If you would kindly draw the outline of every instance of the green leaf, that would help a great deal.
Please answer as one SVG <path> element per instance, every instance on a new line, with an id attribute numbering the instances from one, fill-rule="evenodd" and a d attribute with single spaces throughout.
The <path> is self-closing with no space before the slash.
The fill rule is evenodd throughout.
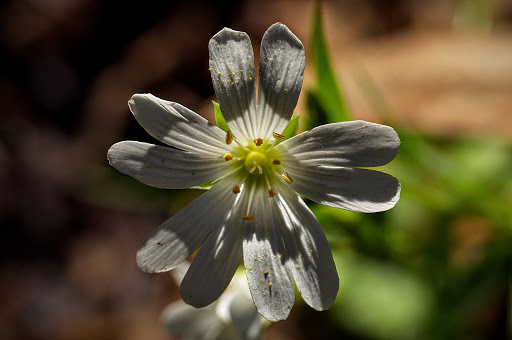
<path id="1" fill-rule="evenodd" d="M 226 132 L 230 130 L 228 125 L 221 111 L 220 106 L 219 104 L 214 101 L 212 101 L 214 109 L 214 114 L 216 123 L 219 128 Z"/>
<path id="2" fill-rule="evenodd" d="M 291 119 L 281 134 L 286 137 L 283 140 L 288 139 L 296 135 L 298 130 L 300 114 L 296 114 L 298 115 L 293 115 Z M 277 144 L 278 144 L 282 141 L 277 140 Z"/>
<path id="3" fill-rule="evenodd" d="M 316 2 L 314 21 L 312 35 L 312 60 L 317 84 L 316 88 L 308 93 L 308 102 L 313 100 L 316 112 L 311 112 L 311 114 L 316 114 L 325 117 L 326 121 L 319 120 L 314 117 L 310 123 L 317 123 L 321 124 L 325 123 L 351 120 L 351 117 L 346 107 L 342 94 L 339 89 L 331 64 L 322 26 L 322 20 L 320 2 Z"/>

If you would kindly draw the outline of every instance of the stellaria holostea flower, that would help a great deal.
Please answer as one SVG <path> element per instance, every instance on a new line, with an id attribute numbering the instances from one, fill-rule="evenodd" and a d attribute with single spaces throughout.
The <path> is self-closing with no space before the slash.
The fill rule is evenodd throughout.
<path id="1" fill-rule="evenodd" d="M 293 113 L 301 90 L 305 60 L 303 44 L 285 25 L 278 23 L 271 26 L 264 35 L 260 51 L 258 101 L 256 95 L 254 53 L 247 33 L 224 28 L 209 41 L 211 76 L 220 107 L 230 129 L 227 133 L 180 104 L 163 100 L 149 94 L 135 94 L 128 103 L 135 117 L 148 133 L 172 148 L 127 140 L 113 145 L 108 152 L 109 163 L 118 170 L 152 186 L 170 189 L 180 189 L 213 182 L 213 187 L 157 228 L 142 244 L 137 254 L 138 265 L 145 271 L 153 273 L 171 270 L 188 257 L 203 243 L 184 278 L 180 289 L 183 300 L 192 306 L 201 307 L 211 304 L 226 289 L 242 259 L 244 264 L 251 294 L 259 313 L 271 321 L 286 319 L 294 303 L 294 281 L 305 302 L 315 309 L 324 310 L 330 307 L 337 294 L 339 281 L 329 244 L 316 218 L 297 193 L 313 201 L 333 207 L 359 212 L 377 212 L 391 209 L 399 199 L 401 184 L 393 177 L 385 173 L 361 168 L 385 165 L 396 156 L 400 143 L 396 132 L 390 127 L 362 121 L 341 122 L 320 126 L 287 139 L 282 134 Z"/>

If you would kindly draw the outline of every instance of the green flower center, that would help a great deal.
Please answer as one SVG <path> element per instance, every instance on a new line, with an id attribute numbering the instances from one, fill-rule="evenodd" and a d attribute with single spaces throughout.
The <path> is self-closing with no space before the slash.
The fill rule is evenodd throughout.
<path id="1" fill-rule="evenodd" d="M 247 155 L 244 161 L 245 169 L 251 174 L 262 174 L 267 171 L 271 163 L 266 153 L 261 152 L 257 151 L 250 151 Z"/>

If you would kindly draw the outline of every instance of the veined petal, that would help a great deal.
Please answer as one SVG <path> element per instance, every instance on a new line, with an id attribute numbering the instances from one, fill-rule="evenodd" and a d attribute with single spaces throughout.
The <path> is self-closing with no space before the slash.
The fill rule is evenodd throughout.
<path id="1" fill-rule="evenodd" d="M 236 184 L 237 178 L 228 178 L 219 182 L 161 225 L 147 237 L 141 245 L 137 253 L 137 263 L 142 270 L 151 273 L 165 272 L 174 268 L 194 252 L 214 228 L 224 225 L 228 214 L 236 198 L 232 191 L 232 186 Z"/>
<path id="2" fill-rule="evenodd" d="M 244 254 L 244 264 L 251 294 L 259 313 L 265 318 L 274 322 L 287 319 L 295 300 L 293 280 L 286 264 L 287 258 L 279 226 L 275 220 L 276 208 L 266 193 L 260 193 L 254 196 L 253 209 L 254 219 L 245 221 L 243 250 Z"/>
<path id="3" fill-rule="evenodd" d="M 210 67 L 212 81 L 215 91 L 220 103 L 220 107 L 225 119 L 234 135 L 242 142 L 254 139 L 254 128 L 255 124 L 253 116 L 255 112 L 256 103 L 255 92 L 255 71 L 254 54 L 249 36 L 244 32 L 236 31 L 228 28 L 224 28 L 218 33 L 212 37 L 209 43 Z"/>
<path id="4" fill-rule="evenodd" d="M 282 161 L 294 164 L 298 167 L 335 166 L 364 167 L 380 166 L 389 163 L 397 155 L 400 143 L 398 136 L 394 129 L 388 126 L 362 121 L 350 121 L 323 125 L 295 136 L 279 144 L 276 148 L 282 151 Z"/>
<path id="5" fill-rule="evenodd" d="M 171 146 L 186 151 L 210 154 L 224 154 L 228 148 L 225 142 L 225 133 L 219 128 L 212 124 L 196 113 L 179 104 L 161 99 L 151 94 L 134 94 L 128 104 L 137 121 L 148 133 L 160 141 Z"/>
<path id="6" fill-rule="evenodd" d="M 232 221 L 228 218 L 226 225 L 216 227 L 199 250 L 181 284 L 180 292 L 182 297 L 185 302 L 195 307 L 203 307 L 208 305 L 219 298 L 229 284 L 242 259 L 242 230 L 238 227 L 232 225 Z"/>
<path id="7" fill-rule="evenodd" d="M 400 197 L 401 186 L 397 179 L 388 174 L 373 170 L 355 168 L 333 167 L 310 167 L 306 168 L 281 166 L 293 179 L 290 188 L 302 195 L 318 203 L 351 211 L 368 213 L 385 211 L 391 209 L 398 201 Z"/>
<path id="8" fill-rule="evenodd" d="M 306 303 L 316 310 L 324 310 L 329 308 L 335 300 L 339 287 L 339 280 L 335 265 L 328 241 L 317 219 L 301 198 L 285 186 L 287 184 L 282 184 L 275 189 L 280 193 L 276 196 L 279 202 L 279 218 L 282 226 L 283 238 L 287 254 L 287 261 L 298 289 Z"/>
<path id="9" fill-rule="evenodd" d="M 145 143 L 133 141 L 124 141 L 115 144 L 109 149 L 107 157 L 111 165 L 119 171 L 132 177 L 148 185 L 165 189 L 181 189 L 203 184 L 214 180 L 219 177 L 222 172 L 227 170 L 226 168 L 227 164 L 220 154 L 215 158 L 206 158 L 204 153 L 191 152 Z"/>
<path id="10" fill-rule="evenodd" d="M 305 62 L 305 50 L 299 39 L 282 23 L 276 23 L 269 28 L 263 36 L 260 53 L 259 68 L 258 113 L 256 125 L 258 137 L 270 139 L 273 132 L 281 133 L 289 122 L 298 100 L 302 85 Z"/>

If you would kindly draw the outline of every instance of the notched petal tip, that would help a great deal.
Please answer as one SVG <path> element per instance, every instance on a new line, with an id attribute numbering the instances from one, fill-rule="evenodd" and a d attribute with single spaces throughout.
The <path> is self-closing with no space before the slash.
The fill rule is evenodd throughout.
<path id="1" fill-rule="evenodd" d="M 142 94 L 136 94 L 132 95 L 132 96 L 128 102 L 128 105 L 132 113 L 134 113 L 134 109 L 139 105 L 141 105 L 149 101 L 153 101 L 157 98 L 155 96 L 149 93 L 146 93 Z"/>
<path id="2" fill-rule="evenodd" d="M 222 45 L 231 40 L 235 41 L 239 41 L 247 39 L 251 40 L 250 39 L 247 33 L 240 31 L 234 30 L 230 28 L 225 27 L 217 33 L 210 39 L 209 44 L 209 50 L 211 51 L 216 48 L 222 48 Z"/>
<path id="3" fill-rule="evenodd" d="M 304 46 L 298 37 L 284 24 L 279 21 L 268 28 L 264 35 L 268 38 L 266 39 L 284 40 L 290 43 L 292 46 L 302 50 L 304 50 Z"/>

